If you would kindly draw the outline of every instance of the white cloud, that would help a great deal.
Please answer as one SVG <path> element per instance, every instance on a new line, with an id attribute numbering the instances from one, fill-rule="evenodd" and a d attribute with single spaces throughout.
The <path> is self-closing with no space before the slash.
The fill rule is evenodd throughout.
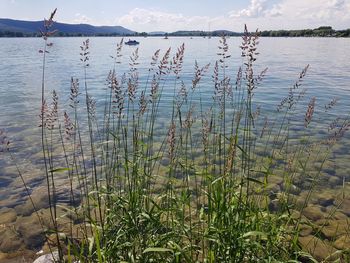
<path id="1" fill-rule="evenodd" d="M 250 5 L 246 8 L 239 11 L 234 11 L 230 12 L 230 17 L 254 17 L 252 18 L 257 17 L 263 15 L 265 10 L 266 10 L 266 0 L 251 0 Z"/>
<path id="2" fill-rule="evenodd" d="M 268 17 L 278 17 L 283 15 L 283 13 L 281 5 L 277 4 L 275 4 L 271 9 L 267 10 L 265 10 L 264 14 Z"/>
<path id="3" fill-rule="evenodd" d="M 284 14 L 286 18 L 292 20 L 293 16 L 295 20 L 299 20 L 304 23 L 306 28 L 308 26 L 307 22 L 310 24 L 318 25 L 322 25 L 326 24 L 332 25 L 336 27 L 339 25 L 341 27 L 345 26 L 349 21 L 350 4 L 348 0 L 307 0 L 309 1 L 301 0 L 285 0 L 280 3 L 281 10 Z"/>
<path id="4" fill-rule="evenodd" d="M 312 28 L 324 25 L 329 25 L 340 29 L 349 28 L 350 22 L 350 0 L 281 0 L 277 3 L 273 4 L 267 0 L 251 0 L 250 4 L 247 8 L 240 11 L 230 11 L 231 17 L 238 21 L 242 21 L 246 20 L 246 23 L 251 24 L 255 27 L 263 29 L 291 29 Z M 231 15 L 235 13 L 235 17 Z"/>
<path id="5" fill-rule="evenodd" d="M 328 6 L 331 8 L 336 9 L 340 9 L 344 7 L 345 5 L 345 0 L 331 0 L 328 2 Z"/>
<path id="6" fill-rule="evenodd" d="M 87 24 L 92 22 L 92 19 L 83 14 L 77 13 L 75 15 L 75 19 L 73 21 L 74 23 L 81 24 Z"/>
<path id="7" fill-rule="evenodd" d="M 237 10 L 233 10 L 227 13 L 217 17 L 199 16 L 187 16 L 180 13 L 174 13 L 151 9 L 136 8 L 132 10 L 127 14 L 115 20 L 115 24 L 121 25 L 136 31 L 167 31 L 169 32 L 179 30 L 208 30 L 210 25 L 210 30 L 223 29 L 238 31 L 242 31 L 245 23 L 252 29 L 258 28 L 262 30 L 277 29 L 292 29 L 313 28 L 325 25 L 329 25 L 339 29 L 349 28 L 350 22 L 350 0 L 278 0 L 251 0 L 245 9 Z"/>
<path id="8" fill-rule="evenodd" d="M 156 31 L 160 30 L 169 31 L 173 31 L 181 29 L 187 30 L 198 29 L 207 30 L 207 24 L 211 22 L 211 18 L 206 16 L 185 16 L 180 13 L 172 13 L 155 10 L 151 9 L 147 9 L 135 8 L 125 15 L 116 20 L 116 24 L 117 23 L 123 26 L 129 27 L 135 30 L 148 31 Z"/>

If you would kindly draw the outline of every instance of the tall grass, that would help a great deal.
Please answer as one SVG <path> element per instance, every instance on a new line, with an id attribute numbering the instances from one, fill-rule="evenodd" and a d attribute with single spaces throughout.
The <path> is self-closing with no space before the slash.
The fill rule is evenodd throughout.
<path id="1" fill-rule="evenodd" d="M 219 41 L 217 62 L 200 67 L 195 61 L 193 79 L 188 84 L 182 74 L 183 59 L 185 55 L 185 45 L 181 45 L 172 57 L 170 48 L 162 54 L 158 49 L 152 57 L 146 83 L 142 85 L 139 79 L 138 48 L 131 54 L 129 65 L 129 72 L 122 75 L 118 74 L 123 48 L 123 40 L 118 43 L 107 80 L 107 89 L 103 117 L 97 113 L 94 100 L 89 93 L 89 40 L 84 41 L 81 46 L 82 80 L 71 78 L 70 108 L 59 105 L 58 95 L 53 91 L 52 104 L 48 107 L 45 96 L 45 56 L 50 45 L 47 41 L 55 10 L 45 25 L 43 57 L 41 126 L 42 130 L 42 145 L 52 221 L 56 239 L 54 246 L 60 251 L 57 261 L 104 262 L 297 262 L 304 258 L 298 239 L 302 217 L 300 212 L 305 208 L 329 155 L 332 145 L 341 138 L 350 125 L 348 119 L 332 129 L 329 137 L 316 141 L 312 136 L 312 126 L 317 100 L 312 98 L 305 112 L 305 118 L 300 120 L 303 129 L 300 136 L 293 131 L 297 109 L 305 94 L 302 84 L 308 70 L 308 64 L 302 71 L 286 97 L 281 102 L 273 116 L 263 119 L 259 118 L 260 108 L 254 103 L 254 94 L 267 73 L 267 69 L 257 74 L 255 68 L 258 52 L 259 32 L 249 33 L 246 27 L 241 46 L 242 65 L 233 79 L 228 68 L 230 54 L 229 47 L 224 36 Z M 57 173 L 65 173 L 70 183 L 71 207 L 66 209 L 72 219 L 70 231 L 63 233 L 58 224 L 57 203 L 55 182 Z M 302 205 L 297 206 L 292 190 L 300 180 L 308 180 L 309 192 Z M 209 75 L 212 70 L 212 94 L 204 94 L 202 90 L 203 79 Z M 284 190 L 275 192 L 270 183 L 276 177 L 283 178 Z M 53 149 L 58 141 L 64 156 L 61 162 L 53 159 Z M 173 94 L 171 103 L 163 107 L 164 89 L 171 89 Z M 209 104 L 202 101 L 209 96 L 213 98 Z M 81 95 L 79 87 L 82 81 L 84 89 Z M 328 111 L 336 103 L 331 102 Z M 86 129 L 82 123 L 87 123 Z"/>

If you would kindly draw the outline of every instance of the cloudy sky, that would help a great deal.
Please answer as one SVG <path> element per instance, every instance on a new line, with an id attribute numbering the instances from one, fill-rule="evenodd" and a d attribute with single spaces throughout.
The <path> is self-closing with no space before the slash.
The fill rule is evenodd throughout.
<path id="1" fill-rule="evenodd" d="M 96 25 L 120 25 L 136 31 L 165 31 L 188 30 L 206 30 L 225 29 L 241 32 L 245 23 L 251 28 L 257 28 L 261 30 L 278 29 L 291 29 L 314 28 L 328 24 L 336 29 L 350 28 L 350 0 L 122 0 L 0 0 L 0 17 L 27 20 L 40 20 L 49 15 L 50 11 L 57 7 L 58 9 L 56 20 L 60 22 L 75 23 L 88 23 Z"/>

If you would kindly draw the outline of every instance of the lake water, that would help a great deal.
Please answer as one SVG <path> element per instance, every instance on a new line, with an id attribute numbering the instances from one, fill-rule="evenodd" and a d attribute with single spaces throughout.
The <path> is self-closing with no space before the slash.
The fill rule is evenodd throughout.
<path id="1" fill-rule="evenodd" d="M 315 125 L 322 127 L 323 123 L 341 116 L 345 117 L 350 111 L 350 76 L 349 71 L 350 39 L 320 38 L 261 38 L 258 48 L 260 54 L 256 63 L 257 72 L 268 66 L 268 71 L 264 80 L 256 91 L 254 99 L 264 112 L 273 112 L 283 97 L 288 94 L 288 90 L 294 83 L 302 69 L 309 63 L 310 67 L 302 86 L 308 90 L 304 104 L 305 111 L 310 97 L 316 96 Z M 27 180 L 31 190 L 45 185 L 41 161 L 37 159 L 41 152 L 39 120 L 41 85 L 42 54 L 37 51 L 43 47 L 43 40 L 39 38 L 8 39 L 0 37 L 0 128 L 6 131 L 11 141 L 11 150 L 18 165 Z M 146 80 L 152 56 L 157 49 L 161 49 L 161 57 L 170 46 L 173 55 L 181 44 L 185 42 L 185 55 L 182 74 L 183 81 L 190 81 L 193 77 L 195 59 L 201 67 L 211 62 L 209 70 L 202 82 L 204 101 L 212 99 L 211 77 L 218 50 L 219 38 L 171 38 L 167 39 L 155 38 L 139 38 L 139 69 L 141 82 Z M 83 78 L 83 71 L 80 59 L 80 46 L 84 38 L 52 38 L 53 45 L 49 50 L 46 75 L 47 90 L 55 89 L 58 93 L 62 104 L 69 104 L 70 77 Z M 90 38 L 90 65 L 88 69 L 88 81 L 91 94 L 97 101 L 97 107 L 102 106 L 106 91 L 106 78 L 113 65 L 113 60 L 110 56 L 115 54 L 116 44 L 120 42 L 120 38 L 100 38 Z M 8 156 L 0 153 L 0 208 L 15 208 L 27 200 L 14 163 Z M 350 179 L 350 165 L 348 161 L 350 148 L 350 134 L 346 134 L 344 139 L 333 155 L 333 164 L 329 169 L 330 176 L 335 175 L 346 180 Z M 228 60 L 228 73 L 234 81 L 238 68 L 243 62 L 240 49 L 241 38 L 227 38 L 231 56 Z M 136 47 L 124 46 L 122 62 L 116 69 L 120 74 L 129 70 L 129 58 Z M 320 119 L 316 113 L 324 110 L 324 106 L 334 98 L 339 98 L 338 106 Z M 162 112 L 166 115 L 168 107 L 167 100 L 172 92 L 170 88 L 164 91 L 165 97 Z M 345 180 L 339 180 L 335 185 L 324 184 L 324 189 L 341 187 Z M 326 128 L 318 130 L 320 134 L 326 132 Z"/>

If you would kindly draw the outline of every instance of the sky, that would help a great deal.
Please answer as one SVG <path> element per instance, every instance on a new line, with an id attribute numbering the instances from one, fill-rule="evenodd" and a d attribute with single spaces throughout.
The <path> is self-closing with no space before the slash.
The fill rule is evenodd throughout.
<path id="1" fill-rule="evenodd" d="M 345 29 L 350 28 L 350 0 L 122 0 L 0 0 L 0 18 L 8 18 L 24 20 L 41 20 L 49 15 L 52 10 L 57 7 L 58 11 L 55 20 L 59 22 L 70 23 L 86 23 L 96 25 L 119 25 L 140 32 L 166 31 L 170 32 L 178 30 L 212 30 L 223 29 L 242 32 L 245 23 L 249 29 L 270 30 L 316 28 L 320 26 L 331 26 L 336 29 Z"/>

